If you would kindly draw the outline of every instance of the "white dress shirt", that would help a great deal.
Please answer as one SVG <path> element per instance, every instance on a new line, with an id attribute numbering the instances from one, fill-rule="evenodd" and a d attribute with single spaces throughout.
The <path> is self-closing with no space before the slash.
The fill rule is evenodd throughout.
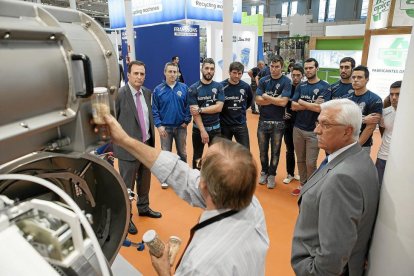
<path id="1" fill-rule="evenodd" d="M 187 248 L 175 275 L 265 275 L 265 260 L 269 245 L 269 240 L 263 210 L 257 198 L 254 196 L 250 205 L 231 216 L 211 224 L 196 231 L 190 244 Z M 193 206 L 205 208 L 205 203 L 199 188 L 200 174 L 198 170 L 192 169 L 175 154 L 163 150 L 150 171 L 163 183 L 167 183 L 173 188 L 176 194 Z M 203 221 L 227 210 L 212 210 L 202 212 L 200 221 Z"/>

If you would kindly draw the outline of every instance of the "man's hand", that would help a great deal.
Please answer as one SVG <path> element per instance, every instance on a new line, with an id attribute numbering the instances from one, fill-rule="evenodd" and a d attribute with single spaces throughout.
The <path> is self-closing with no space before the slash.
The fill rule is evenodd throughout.
<path id="1" fill-rule="evenodd" d="M 161 137 L 166 138 L 168 134 L 167 133 L 164 126 L 161 126 L 157 128 L 159 133 Z"/>
<path id="2" fill-rule="evenodd" d="M 372 113 L 368 115 L 363 117 L 363 123 L 366 124 L 378 124 L 380 122 L 381 118 L 381 114 L 376 113 Z"/>
<path id="3" fill-rule="evenodd" d="M 169 243 L 167 242 L 162 256 L 160 258 L 154 257 L 156 256 L 151 255 L 151 261 L 154 268 L 159 276 L 168 276 L 172 275 L 171 272 L 171 266 L 169 262 Z"/>
<path id="4" fill-rule="evenodd" d="M 195 106 L 191 106 L 190 108 L 190 112 L 192 116 L 198 116 L 200 115 L 198 111 L 199 108 Z"/>
<path id="5" fill-rule="evenodd" d="M 184 123 L 180 126 L 183 128 L 187 128 L 188 125 L 185 123 Z"/>
<path id="6" fill-rule="evenodd" d="M 324 98 L 321 96 L 319 96 L 315 101 L 316 104 L 321 104 L 325 102 Z"/>
<path id="7" fill-rule="evenodd" d="M 204 131 L 200 131 L 201 139 L 202 139 L 202 143 L 205 144 L 209 143 L 209 136 L 207 132 L 208 131 L 202 130 Z"/>
<path id="8" fill-rule="evenodd" d="M 109 134 L 111 137 L 112 142 L 121 146 L 123 145 L 125 140 L 129 138 L 128 134 L 124 131 L 122 127 L 115 118 L 111 115 L 105 115 L 104 118 L 106 124 L 109 131 Z M 95 130 L 96 132 L 96 127 Z"/>

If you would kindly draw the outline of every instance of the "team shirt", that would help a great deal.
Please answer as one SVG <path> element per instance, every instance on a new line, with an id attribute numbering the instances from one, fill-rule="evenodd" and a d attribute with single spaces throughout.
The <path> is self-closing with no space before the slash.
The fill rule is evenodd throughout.
<path id="1" fill-rule="evenodd" d="M 368 115 L 374 113 L 382 114 L 382 110 L 383 106 L 382 100 L 378 95 L 374 93 L 369 90 L 367 90 L 367 92 L 362 95 L 358 96 L 353 92 L 344 96 L 343 97 L 343 98 L 347 98 L 351 100 L 357 104 L 360 107 L 362 114 L 363 117 Z M 372 134 L 367 141 L 361 146 L 366 147 L 373 145 L 372 144 Z M 366 126 L 366 124 L 362 124 L 360 132 L 360 135 Z"/>
<path id="2" fill-rule="evenodd" d="M 200 108 L 207 107 L 214 105 L 219 101 L 224 103 L 224 94 L 223 87 L 220 83 L 213 81 L 209 84 L 204 84 L 200 81 L 198 81 L 190 86 L 188 91 L 189 93 L 189 105 L 198 105 Z M 201 114 L 202 121 L 204 126 L 209 127 L 213 126 L 220 122 L 220 113 L 213 114 Z"/>
<path id="3" fill-rule="evenodd" d="M 241 80 L 238 84 L 234 85 L 230 83 L 228 79 L 221 82 L 224 90 L 224 99 L 225 97 L 223 108 L 220 117 L 221 124 L 227 126 L 244 125 L 246 122 L 246 109 L 250 106 L 252 99 L 252 94 L 250 86 L 245 82 Z"/>
<path id="4" fill-rule="evenodd" d="M 331 95 L 331 99 L 338 99 L 342 98 L 346 95 L 351 93 L 355 91 L 354 90 L 352 86 L 352 83 L 342 83 L 341 80 L 336 81 L 338 82 L 333 83 L 330 87 Z"/>
<path id="5" fill-rule="evenodd" d="M 274 97 L 290 97 L 292 88 L 291 81 L 287 77 L 283 75 L 278 79 L 274 79 L 269 75 L 259 80 L 259 85 L 256 91 L 256 95 L 261 96 L 264 94 Z M 259 121 L 283 121 L 284 119 L 285 107 L 270 104 L 261 106 L 260 110 L 260 114 Z"/>
<path id="6" fill-rule="evenodd" d="M 296 87 L 294 96 L 292 97 L 292 101 L 298 102 L 299 99 L 310 103 L 314 103 L 319 97 L 323 97 L 324 101 L 329 101 L 331 97 L 329 89 L 329 84 L 322 80 L 320 80 L 316 83 L 311 84 L 307 81 L 301 83 Z M 315 123 L 319 114 L 318 112 L 314 112 L 309 110 L 301 110 L 297 112 L 294 126 L 302 130 L 307 131 L 313 131 L 315 127 Z"/>

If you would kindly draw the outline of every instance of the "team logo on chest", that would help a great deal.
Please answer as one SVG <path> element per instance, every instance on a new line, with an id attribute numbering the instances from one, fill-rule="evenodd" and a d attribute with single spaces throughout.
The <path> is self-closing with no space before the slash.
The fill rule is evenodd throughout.
<path id="1" fill-rule="evenodd" d="M 245 94 L 245 90 L 244 89 L 240 89 L 240 94 L 243 95 Z"/>
<path id="2" fill-rule="evenodd" d="M 319 88 L 318 90 L 317 88 L 313 90 L 313 92 L 316 96 L 318 94 L 319 90 Z"/>
<path id="3" fill-rule="evenodd" d="M 177 94 L 180 98 L 182 96 L 182 92 L 181 91 L 177 91 Z"/>
<path id="4" fill-rule="evenodd" d="M 212 88 L 212 90 L 211 90 L 213 94 L 217 94 L 217 88 Z"/>
<path id="5" fill-rule="evenodd" d="M 354 92 L 353 88 L 352 90 L 351 88 L 349 91 L 348 89 L 348 94 L 350 94 Z"/>

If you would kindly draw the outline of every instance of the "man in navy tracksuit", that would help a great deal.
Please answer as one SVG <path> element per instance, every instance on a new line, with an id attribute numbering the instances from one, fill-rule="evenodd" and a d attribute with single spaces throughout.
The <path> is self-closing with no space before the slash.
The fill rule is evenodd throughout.
<path id="1" fill-rule="evenodd" d="M 170 62 L 165 65 L 164 73 L 165 75 L 165 80 L 155 88 L 153 93 L 152 110 L 154 120 L 154 124 L 157 128 L 160 135 L 161 146 L 162 150 L 171 151 L 172 148 L 173 138 L 175 141 L 177 152 L 183 162 L 187 162 L 186 144 L 187 130 L 187 125 L 191 122 L 191 117 L 188 100 L 188 88 L 186 84 L 176 81 L 178 72 L 178 68 L 174 63 Z M 161 188 L 168 188 L 167 184 L 163 183 Z"/>
<path id="2" fill-rule="evenodd" d="M 239 62 L 232 62 L 229 67 L 229 78 L 220 83 L 223 85 L 225 98 L 224 105 L 220 115 L 221 130 L 222 136 L 232 141 L 233 135 L 237 142 L 243 145 L 250 150 L 249 141 L 249 135 L 246 120 L 246 109 L 251 105 L 252 97 L 252 92 L 250 86 L 245 82 L 241 80 L 244 70 L 243 64 Z"/>

